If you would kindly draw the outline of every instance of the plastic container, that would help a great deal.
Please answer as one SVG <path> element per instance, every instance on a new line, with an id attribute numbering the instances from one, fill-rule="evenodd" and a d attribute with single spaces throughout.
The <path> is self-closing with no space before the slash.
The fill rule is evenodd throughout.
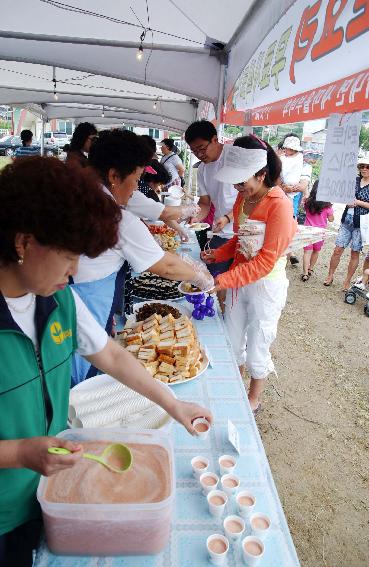
<path id="1" fill-rule="evenodd" d="M 52 553 L 64 555 L 109 556 L 122 555 L 146 555 L 159 553 L 167 544 L 169 538 L 175 493 L 175 477 L 173 451 L 170 436 L 158 430 L 139 430 L 107 429 L 72 429 L 61 432 L 58 436 L 82 443 L 88 441 L 107 441 L 127 443 L 158 444 L 168 452 L 171 471 L 170 495 L 162 501 L 154 503 L 134 504 L 78 504 L 56 503 L 45 500 L 44 496 L 48 481 L 47 477 L 41 477 L 37 492 L 37 497 L 42 510 L 47 544 Z"/>

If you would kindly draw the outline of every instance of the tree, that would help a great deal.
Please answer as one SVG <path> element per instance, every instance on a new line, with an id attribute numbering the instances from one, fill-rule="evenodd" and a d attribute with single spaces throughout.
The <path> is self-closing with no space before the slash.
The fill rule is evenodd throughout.
<path id="1" fill-rule="evenodd" d="M 359 141 L 359 145 L 361 149 L 365 151 L 369 151 L 369 129 L 363 126 L 362 125 L 360 132 Z"/>

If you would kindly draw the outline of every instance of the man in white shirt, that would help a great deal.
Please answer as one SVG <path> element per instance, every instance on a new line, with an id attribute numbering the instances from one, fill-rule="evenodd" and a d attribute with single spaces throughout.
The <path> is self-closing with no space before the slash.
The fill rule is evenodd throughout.
<path id="1" fill-rule="evenodd" d="M 214 177 L 223 164 L 225 148 L 218 140 L 216 129 L 210 121 L 201 120 L 191 124 L 185 132 L 185 138 L 195 156 L 203 162 L 199 165 L 197 177 L 199 196 L 200 194 L 199 205 L 202 211 L 197 215 L 197 220 L 202 220 L 208 215 L 211 203 L 215 209 L 215 220 L 213 226 L 213 232 L 217 234 L 212 238 L 210 245 L 212 249 L 220 247 L 233 236 L 233 206 L 238 193 L 232 184 L 220 182 Z M 227 271 L 232 261 L 211 264 L 207 266 L 213 275 Z"/>

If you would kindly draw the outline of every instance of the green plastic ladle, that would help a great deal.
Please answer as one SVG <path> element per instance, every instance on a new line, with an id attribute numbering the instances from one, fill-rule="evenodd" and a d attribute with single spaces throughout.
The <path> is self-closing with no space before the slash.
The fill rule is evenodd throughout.
<path id="1" fill-rule="evenodd" d="M 132 462 L 132 454 L 129 448 L 123 444 L 115 443 L 107 446 L 100 455 L 96 455 L 89 453 L 83 453 L 83 457 L 97 462 L 108 468 L 110 470 L 117 473 L 121 473 L 128 470 L 131 466 Z M 66 455 L 73 452 L 69 450 L 61 447 L 51 447 L 47 449 L 49 453 L 57 455 Z M 112 458 L 114 465 L 109 463 Z M 115 465 L 119 462 L 119 466 Z"/>

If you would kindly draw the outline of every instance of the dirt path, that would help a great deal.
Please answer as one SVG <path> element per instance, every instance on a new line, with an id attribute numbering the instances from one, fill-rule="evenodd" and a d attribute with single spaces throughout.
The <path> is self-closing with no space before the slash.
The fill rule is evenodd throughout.
<path id="1" fill-rule="evenodd" d="M 279 377 L 269 381 L 264 409 L 258 418 L 258 424 L 302 567 L 367 567 L 369 563 L 368 527 L 369 522 L 369 319 L 363 314 L 364 301 L 359 299 L 353 307 L 344 303 L 341 288 L 348 259 L 346 251 L 331 289 L 322 286 L 333 245 L 332 240 L 322 249 L 315 275 L 306 284 L 300 281 L 301 267 L 288 269 L 290 284 L 288 303 L 280 321 L 279 334 L 273 350 Z"/>

